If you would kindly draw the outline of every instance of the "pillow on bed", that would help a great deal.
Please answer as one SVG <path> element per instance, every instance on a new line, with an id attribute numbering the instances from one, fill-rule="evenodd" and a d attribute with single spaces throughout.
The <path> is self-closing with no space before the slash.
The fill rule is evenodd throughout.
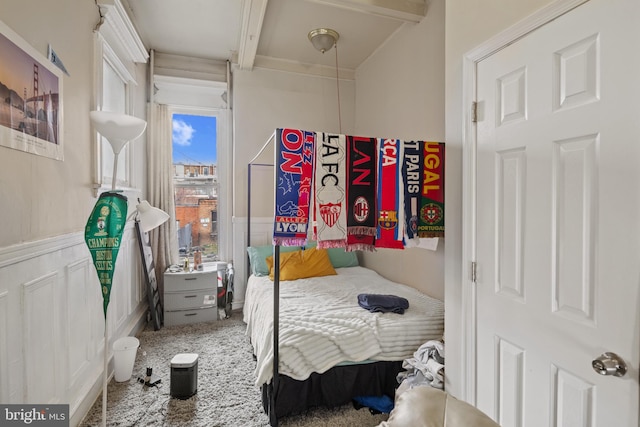
<path id="1" fill-rule="evenodd" d="M 325 250 L 327 250 L 331 263 L 334 268 L 338 268 L 359 266 L 358 258 L 357 257 L 356 252 L 348 252 L 343 248 L 330 248 Z M 317 245 L 317 241 L 309 241 L 305 247 L 305 249 L 311 248 L 315 248 Z"/>
<path id="2" fill-rule="evenodd" d="M 282 281 L 313 277 L 318 277 L 337 274 L 331 263 L 327 250 L 322 249 L 310 248 L 311 249 L 301 250 L 280 255 L 280 279 Z M 274 280 L 273 260 L 273 256 L 266 257 L 266 263 L 269 268 L 269 277 Z"/>
<path id="3" fill-rule="evenodd" d="M 273 254 L 273 245 L 264 245 L 266 246 L 252 247 L 248 247 L 247 250 L 249 256 L 251 271 L 252 274 L 256 276 L 264 276 L 269 275 L 269 268 L 264 260 Z M 280 253 L 285 253 L 300 250 L 300 246 L 280 246 Z"/>

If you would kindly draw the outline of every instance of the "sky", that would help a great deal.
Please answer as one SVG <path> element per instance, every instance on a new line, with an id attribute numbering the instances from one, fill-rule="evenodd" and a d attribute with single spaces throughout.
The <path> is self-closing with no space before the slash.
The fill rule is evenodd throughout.
<path id="1" fill-rule="evenodd" d="M 178 114 L 173 114 L 173 162 L 175 163 L 198 164 L 217 164 L 217 152 L 216 117 Z"/>

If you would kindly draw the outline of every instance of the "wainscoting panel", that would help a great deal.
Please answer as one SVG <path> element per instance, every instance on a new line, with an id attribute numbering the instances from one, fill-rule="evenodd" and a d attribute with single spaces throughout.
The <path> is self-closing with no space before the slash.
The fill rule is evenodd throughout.
<path id="1" fill-rule="evenodd" d="M 57 387 L 60 375 L 57 362 L 59 358 L 56 340 L 60 337 L 56 327 L 56 317 L 57 307 L 56 298 L 58 277 L 56 272 L 52 272 L 23 284 L 23 320 L 24 330 L 23 334 L 24 344 L 24 372 L 25 384 L 24 393 L 24 403 L 58 403 Z M 41 380 L 48 377 L 47 381 Z"/>
<path id="2" fill-rule="evenodd" d="M 66 348 L 68 348 L 69 354 L 67 367 L 68 383 L 69 388 L 73 389 L 78 387 L 78 383 L 82 378 L 89 367 L 89 363 L 94 351 L 91 347 L 92 337 L 91 327 L 94 322 L 87 322 L 86 319 L 91 319 L 101 307 L 96 302 L 96 297 L 87 285 L 92 282 L 90 278 L 92 266 L 88 259 L 84 259 L 67 266 L 67 274 L 68 280 L 66 292 L 67 307 L 77 307 L 77 310 L 67 311 L 66 334 Z"/>
<path id="3" fill-rule="evenodd" d="M 112 285 L 111 300 L 116 302 L 115 307 L 109 306 L 109 314 L 115 315 L 112 319 L 115 323 L 110 324 L 112 330 L 117 330 L 124 326 L 130 313 L 137 302 L 135 298 L 137 295 L 137 286 L 132 286 L 132 275 L 136 270 L 131 261 L 140 257 L 138 250 L 134 255 L 131 250 L 132 245 L 137 243 L 132 227 L 124 232 L 116 263 Z"/>
<path id="4" fill-rule="evenodd" d="M 247 217 L 234 217 L 233 222 L 233 234 L 234 238 L 233 247 L 233 263 L 235 272 L 233 309 L 238 309 L 243 307 L 247 280 L 250 273 L 248 271 L 248 257 L 246 249 L 247 245 Z M 272 245 L 273 225 L 273 218 L 265 217 L 259 217 L 251 219 L 251 246 Z M 237 238 L 241 235 L 241 240 Z"/>
<path id="5" fill-rule="evenodd" d="M 104 318 L 100 285 L 83 234 L 79 232 L 38 241 L 0 248 L 0 403 L 28 403 L 39 404 L 70 403 L 71 425 L 77 425 L 101 391 L 104 347 Z M 146 291 L 133 223 L 129 223 L 125 228 L 117 260 L 108 315 L 109 327 L 109 358 L 113 358 L 112 345 L 115 340 L 125 335 L 133 335 L 143 328 L 147 317 Z M 113 372 L 113 361 L 110 360 L 109 374 Z"/>
<path id="6" fill-rule="evenodd" d="M 9 378 L 8 352 L 9 350 L 8 333 L 8 291 L 0 292 L 0 378 Z M 9 385 L 8 381 L 0 381 L 0 402 L 5 402 L 9 401 Z"/>

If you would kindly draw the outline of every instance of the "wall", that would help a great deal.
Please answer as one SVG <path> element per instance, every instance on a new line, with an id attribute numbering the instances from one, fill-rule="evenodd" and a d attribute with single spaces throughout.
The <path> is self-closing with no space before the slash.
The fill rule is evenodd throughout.
<path id="1" fill-rule="evenodd" d="M 0 146 L 0 156 L 2 163 L 0 170 L 0 197 L 6 201 L 11 201 L 10 208 L 2 210 L 2 223 L 12 225 L 0 227 L 0 247 L 81 230 L 94 203 L 91 190 L 92 179 L 90 135 L 88 115 L 91 104 L 92 64 L 91 60 L 93 48 L 92 28 L 96 21 L 96 8 L 93 3 L 85 2 L 78 4 L 69 0 L 57 4 L 50 2 L 8 0 L 0 3 L 0 19 L 25 39 L 29 44 L 46 57 L 48 44 L 52 45 L 73 77 L 63 77 L 63 137 L 65 161 L 56 161 Z M 61 17 L 63 23 L 69 20 L 64 18 L 71 13 L 79 18 L 72 24 L 58 25 L 52 32 L 53 17 Z M 26 14 L 28 3 L 32 8 L 32 13 Z"/>
<path id="2" fill-rule="evenodd" d="M 356 104 L 355 133 L 366 136 L 445 141 L 444 94 L 444 0 L 432 0 L 425 18 L 418 24 L 406 24 L 356 71 Z M 363 253 L 363 265 L 374 269 L 387 278 L 410 285 L 439 299 L 444 299 L 444 247 L 449 241 L 449 225 L 447 224 L 447 237 L 439 242 L 437 251 L 413 248 L 404 250 L 379 249 L 376 253 Z M 448 200 L 446 200 L 446 211 L 450 209 Z"/>
<path id="3" fill-rule="evenodd" d="M 84 240 L 84 227 L 96 201 L 94 190 L 94 156 L 97 149 L 87 113 L 94 108 L 94 29 L 99 20 L 98 10 L 94 1 L 61 0 L 50 2 L 38 0 L 3 0 L 0 4 L 0 19 L 36 50 L 46 57 L 48 43 L 52 46 L 70 74 L 62 78 L 62 94 L 64 161 L 57 161 L 0 146 L 0 196 L 3 208 L 0 213 L 0 369 L 0 403 L 66 403 L 70 405 L 71 425 L 75 425 L 100 393 L 103 368 L 104 326 L 100 288 L 92 261 Z M 129 222 L 125 229 L 116 266 L 108 318 L 110 345 L 117 338 L 134 332 L 143 326 L 146 316 L 146 293 L 133 224 Z M 132 147 L 135 174 L 131 177 L 135 188 L 128 191 L 129 201 L 144 193 L 146 182 L 144 165 L 145 139 L 143 135 Z M 146 66 L 135 63 L 131 68 L 139 79 L 133 98 L 134 114 L 145 118 Z"/>
<path id="4" fill-rule="evenodd" d="M 233 258 L 236 277 L 235 284 L 234 307 L 242 307 L 246 280 L 246 253 L 245 249 L 247 220 L 247 178 L 248 164 L 257 154 L 277 128 L 287 127 L 315 131 L 340 132 L 337 110 L 337 91 L 335 79 L 305 75 L 284 71 L 255 68 L 252 72 L 233 70 L 234 160 L 233 217 L 233 233 L 234 239 Z M 252 245 L 271 244 L 268 230 L 273 228 L 274 197 L 274 167 L 252 167 L 251 206 L 252 223 L 258 227 L 252 229 Z M 348 134 L 353 131 L 354 109 L 354 82 L 350 80 L 340 80 L 340 103 L 342 118 L 342 133 Z M 275 144 L 271 143 L 256 161 L 273 164 Z"/>
<path id="5" fill-rule="evenodd" d="M 259 151 L 276 129 L 286 127 L 315 131 L 340 132 L 337 109 L 337 92 L 335 79 L 298 74 L 290 72 L 256 68 L 250 72 L 237 70 L 233 71 L 234 156 L 234 217 L 246 217 L 247 164 Z M 354 109 L 354 82 L 350 80 L 340 80 L 340 106 L 342 117 L 342 133 L 348 134 L 353 131 Z M 268 186 L 252 189 L 257 198 L 252 201 L 256 210 L 252 215 L 273 215 L 273 174 L 270 170 L 267 174 L 271 178 L 265 182 Z M 271 144 L 260 158 L 263 163 L 273 163 L 274 144 Z"/>
<path id="6" fill-rule="evenodd" d="M 12 225 L 0 227 L 0 247 L 56 236 L 81 230 L 95 202 L 92 186 L 94 145 L 88 117 L 93 101 L 93 30 L 99 19 L 95 3 L 64 0 L 53 2 L 43 2 L 35 0 L 3 0 L 0 4 L 0 19 L 46 57 L 49 43 L 63 62 L 70 75 L 63 77 L 63 127 L 64 161 L 57 161 L 0 146 L 0 156 L 2 163 L 0 170 L 0 199 L 11 202 L 9 209 L 4 209 L 0 215 L 3 224 Z M 140 94 L 135 99 L 135 114 L 144 117 L 145 67 L 140 65 L 136 69 Z M 144 152 L 144 136 L 135 145 L 135 151 L 141 159 Z M 137 182 L 140 188 L 144 187 L 144 170 L 138 170 Z"/>
<path id="7" fill-rule="evenodd" d="M 463 95 L 463 81 L 462 76 L 464 55 L 486 40 L 521 20 L 535 11 L 552 2 L 548 0 L 523 0 L 515 2 L 510 0 L 446 0 L 446 6 L 445 59 L 446 57 L 445 99 L 447 156 L 446 191 L 445 196 L 447 207 L 445 218 L 448 236 L 445 252 L 445 321 L 446 327 L 445 340 L 447 344 L 447 369 L 446 388 L 452 395 L 465 399 L 466 395 L 464 385 L 463 370 L 462 343 L 464 339 L 461 286 L 468 283 L 466 279 L 469 260 L 462 259 L 462 163 L 464 114 L 471 106 L 460 105 Z"/>
<path id="8" fill-rule="evenodd" d="M 446 192 L 446 237 L 436 253 L 415 249 L 404 251 L 380 250 L 376 253 L 363 255 L 363 264 L 374 266 L 382 263 L 386 266 L 382 274 L 395 280 L 405 282 L 445 300 L 447 359 L 446 389 L 456 396 L 464 398 L 462 343 L 464 339 L 461 314 L 463 269 L 468 264 L 462 260 L 462 118 L 468 106 L 462 106 L 462 61 L 464 54 L 490 37 L 505 29 L 551 1 L 545 0 L 528 0 L 517 2 L 505 0 L 431 0 L 426 18 L 417 25 L 407 24 L 356 71 L 356 108 L 355 133 L 367 135 L 443 140 L 447 143 L 445 184 Z"/>

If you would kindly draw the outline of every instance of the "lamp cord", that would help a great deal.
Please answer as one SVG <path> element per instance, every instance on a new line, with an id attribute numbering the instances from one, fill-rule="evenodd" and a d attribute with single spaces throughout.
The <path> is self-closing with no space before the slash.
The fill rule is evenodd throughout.
<path id="1" fill-rule="evenodd" d="M 338 53 L 337 42 L 334 47 L 335 47 L 335 52 L 336 74 L 337 96 L 338 111 L 339 127 L 339 133 L 342 134 L 341 120 L 340 99 L 339 79 L 338 68 L 339 70 L 338 63 Z"/>

